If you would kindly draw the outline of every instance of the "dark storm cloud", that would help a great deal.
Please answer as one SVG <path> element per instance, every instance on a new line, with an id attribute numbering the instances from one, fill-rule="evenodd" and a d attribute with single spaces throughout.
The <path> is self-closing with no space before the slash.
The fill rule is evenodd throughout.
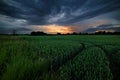
<path id="1" fill-rule="evenodd" d="M 0 27 L 0 34 L 12 34 L 14 30 L 15 32 L 16 30 L 16 33 L 20 34 L 18 33 L 23 32 L 23 34 L 27 32 L 33 31 L 32 30 L 25 28 L 20 27 L 22 28 L 12 28 L 4 27 Z"/>
<path id="2" fill-rule="evenodd" d="M 120 9 L 115 15 L 114 13 L 114 18 L 119 21 L 120 21 Z"/>
<path id="3" fill-rule="evenodd" d="M 120 27 L 120 24 L 105 24 L 97 26 L 97 28 L 109 28 L 116 27 Z"/>
<path id="4" fill-rule="evenodd" d="M 12 17 L 13 18 L 19 19 L 23 19 L 27 21 L 29 23 L 27 24 L 37 25 L 54 24 L 59 24 L 63 25 L 72 24 L 79 21 L 91 18 L 105 13 L 110 12 L 114 10 L 116 10 L 120 8 L 120 1 L 118 0 L 0 0 L 0 14 Z"/>
<path id="5" fill-rule="evenodd" d="M 113 30 L 117 32 L 120 32 L 120 24 L 108 24 L 104 25 L 100 25 L 95 28 L 89 28 L 82 32 L 86 32 L 85 33 L 87 32 L 90 33 L 94 33 L 95 31 L 102 30 Z"/>

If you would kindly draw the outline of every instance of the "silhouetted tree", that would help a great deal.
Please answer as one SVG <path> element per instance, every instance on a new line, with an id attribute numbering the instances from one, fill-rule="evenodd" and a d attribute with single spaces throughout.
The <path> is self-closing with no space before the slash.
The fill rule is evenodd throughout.
<path id="1" fill-rule="evenodd" d="M 57 33 L 57 35 L 61 35 L 61 33 Z"/>
<path id="2" fill-rule="evenodd" d="M 120 35 L 120 32 L 107 32 L 103 31 L 99 31 L 94 33 L 98 35 L 104 35 L 102 34 L 107 35 Z"/>
<path id="3" fill-rule="evenodd" d="M 77 35 L 77 33 L 75 32 L 73 32 L 72 35 Z"/>
<path id="4" fill-rule="evenodd" d="M 115 35 L 120 35 L 120 32 L 114 32 Z"/>
<path id="5" fill-rule="evenodd" d="M 95 32 L 95 34 L 106 34 L 106 32 L 104 31 L 97 31 L 99 32 Z"/>
<path id="6" fill-rule="evenodd" d="M 39 32 L 31 32 L 31 35 L 37 36 L 42 35 L 48 35 L 46 33 L 38 31 Z"/>

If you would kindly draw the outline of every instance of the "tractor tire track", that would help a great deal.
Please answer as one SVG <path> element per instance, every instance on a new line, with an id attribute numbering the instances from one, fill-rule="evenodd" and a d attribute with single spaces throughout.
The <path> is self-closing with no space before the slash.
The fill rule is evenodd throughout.
<path id="1" fill-rule="evenodd" d="M 89 42 L 91 43 L 95 46 L 102 49 L 105 53 L 110 63 L 109 63 L 111 71 L 113 76 L 113 80 L 120 80 L 120 75 L 119 77 L 120 73 L 120 64 L 116 63 L 116 62 L 113 57 L 112 55 L 117 53 L 119 50 L 120 49 L 110 52 L 112 53 L 107 53 L 109 52 L 100 45 L 94 44 L 93 42 Z"/>
<path id="2" fill-rule="evenodd" d="M 85 49 L 85 44 L 83 43 L 79 43 L 83 46 L 82 47 L 78 47 L 80 48 L 76 51 L 74 52 L 76 53 L 72 53 L 74 54 L 68 57 L 70 58 L 65 57 L 68 59 L 66 61 L 60 62 L 63 64 L 60 64 L 56 66 L 56 65 L 51 68 L 50 66 L 50 71 L 53 71 L 51 72 L 55 71 L 54 72 L 57 71 L 60 67 L 64 65 L 70 61 L 71 61 L 80 53 Z M 52 65 L 52 64 L 51 63 L 51 65 Z"/>

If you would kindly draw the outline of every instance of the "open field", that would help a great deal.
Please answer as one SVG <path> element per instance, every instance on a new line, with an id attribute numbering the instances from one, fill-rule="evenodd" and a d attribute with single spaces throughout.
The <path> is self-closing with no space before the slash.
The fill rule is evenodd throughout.
<path id="1" fill-rule="evenodd" d="M 65 36 L 62 35 L 58 36 L 0 36 L 0 80 L 120 80 L 120 36 L 118 35 L 71 35 Z"/>

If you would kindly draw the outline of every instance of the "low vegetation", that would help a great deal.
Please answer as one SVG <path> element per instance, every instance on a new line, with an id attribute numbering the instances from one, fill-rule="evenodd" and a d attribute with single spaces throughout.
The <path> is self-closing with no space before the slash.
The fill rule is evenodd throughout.
<path id="1" fill-rule="evenodd" d="M 0 80 L 120 80 L 119 74 L 120 74 L 120 47 L 120 37 L 117 35 L 98 35 L 100 36 L 94 35 L 67 35 L 65 36 L 61 35 L 57 36 L 53 35 L 55 36 L 0 36 Z"/>

